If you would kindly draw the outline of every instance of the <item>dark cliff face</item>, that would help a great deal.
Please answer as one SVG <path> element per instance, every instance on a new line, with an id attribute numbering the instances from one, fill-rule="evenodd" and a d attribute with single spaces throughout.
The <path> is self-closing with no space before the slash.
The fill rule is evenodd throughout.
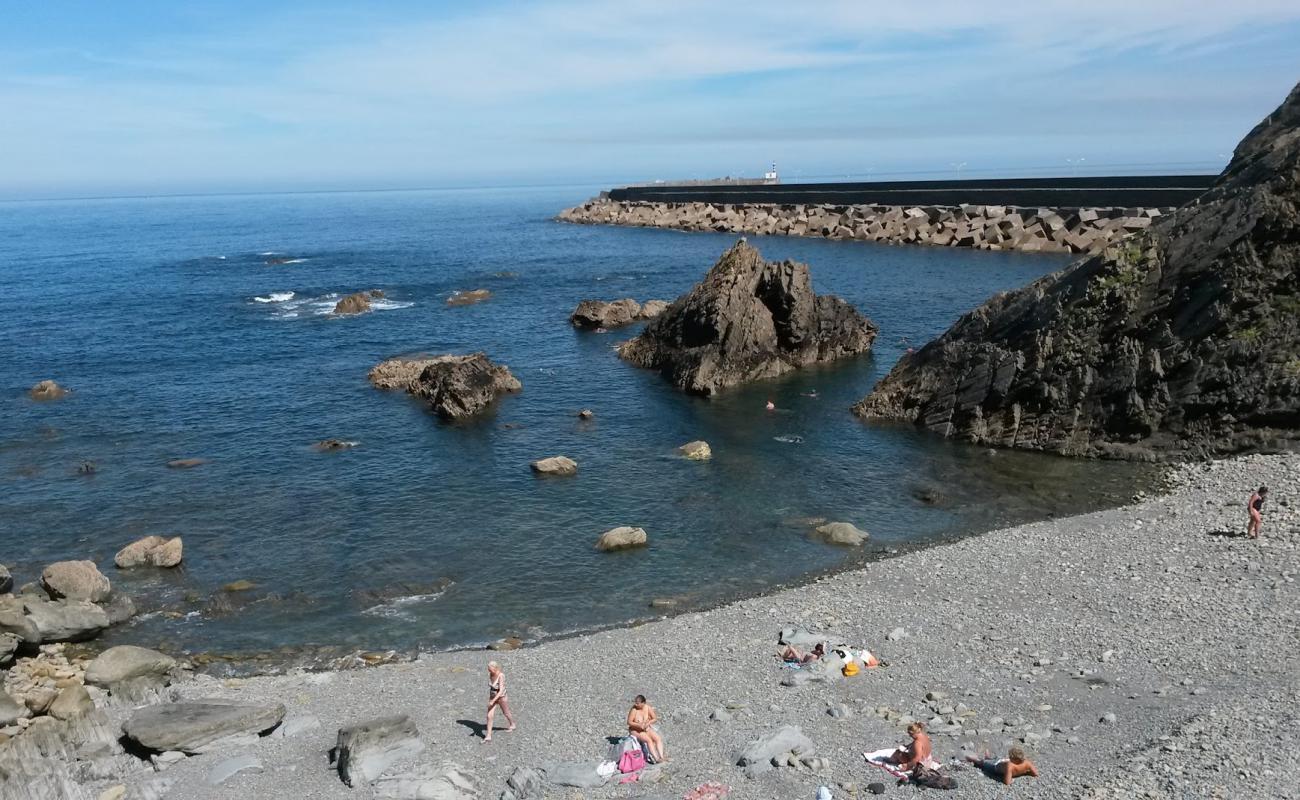
<path id="1" fill-rule="evenodd" d="M 726 252 L 698 285 L 674 302 L 637 337 L 621 346 L 619 355 L 634 364 L 659 370 L 680 389 L 709 396 L 724 388 L 757 379 L 774 377 L 799 367 L 868 351 L 876 334 L 876 326 L 839 298 L 813 295 L 808 266 L 790 261 L 767 263 L 756 249 L 741 240 Z"/>
<path id="2" fill-rule="evenodd" d="M 862 417 L 906 421 L 942 434 L 979 443 L 1075 455 L 1141 458 L 1190 457 L 1287 446 L 1300 440 L 1300 89 L 1298 85 L 1283 104 L 1245 137 L 1215 185 L 1194 202 L 1100 254 L 1014 292 L 996 296 L 919 351 L 903 359 L 854 410 Z"/>

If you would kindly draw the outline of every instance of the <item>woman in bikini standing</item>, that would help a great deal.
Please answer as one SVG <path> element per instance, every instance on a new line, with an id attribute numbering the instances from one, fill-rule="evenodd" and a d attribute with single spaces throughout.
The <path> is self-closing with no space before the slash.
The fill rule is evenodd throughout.
<path id="1" fill-rule="evenodd" d="M 496 707 L 500 707 L 509 725 L 504 731 L 509 732 L 515 730 L 516 726 L 508 704 L 508 697 L 506 693 L 504 674 L 499 664 L 494 661 L 490 661 L 487 666 L 489 681 L 489 698 L 486 715 L 486 722 L 483 743 L 491 742 L 492 737 L 493 723 Z"/>
<path id="2" fill-rule="evenodd" d="M 663 739 L 654 727 L 658 720 L 657 713 L 653 707 L 649 706 L 644 695 L 637 695 L 627 717 L 628 730 L 637 740 L 644 743 L 649 749 L 651 758 L 658 763 L 666 762 Z"/>

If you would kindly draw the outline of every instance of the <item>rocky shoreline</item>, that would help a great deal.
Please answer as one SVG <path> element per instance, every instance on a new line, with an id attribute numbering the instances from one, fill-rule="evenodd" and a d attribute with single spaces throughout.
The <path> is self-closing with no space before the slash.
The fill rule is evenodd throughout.
<path id="1" fill-rule="evenodd" d="M 1048 208 L 987 205 L 927 206 L 776 204 L 668 203 L 614 200 L 599 196 L 556 215 L 559 221 L 584 224 L 605 224 L 685 230 L 816 237 L 895 244 L 923 244 L 932 246 L 1056 253 L 1095 253 L 1136 231 L 1144 230 L 1172 208 Z"/>
<path id="2" fill-rule="evenodd" d="M 480 746 L 485 653 L 452 651 L 372 669 L 223 680 L 201 675 L 180 681 L 152 700 L 188 702 L 188 710 L 272 727 L 193 747 L 194 755 L 162 750 L 147 760 L 125 753 L 53 755 L 41 764 L 67 763 L 65 794 L 29 796 L 214 798 L 239 797 L 679 797 L 709 780 L 732 786 L 731 797 L 811 797 L 824 784 L 838 797 L 864 796 L 867 783 L 885 781 L 886 795 L 913 795 L 858 755 L 904 741 L 902 727 L 913 718 L 928 721 L 943 763 L 966 750 L 1004 751 L 1012 741 L 1027 746 L 1043 777 L 1018 779 L 1013 789 L 1020 797 L 1287 797 L 1300 777 L 1300 660 L 1294 647 L 1300 550 L 1300 517 L 1290 493 L 1300 477 L 1300 455 L 1252 456 L 1173 468 L 1169 491 L 1113 510 L 1010 528 L 901 556 L 781 592 L 702 612 L 493 655 L 505 668 L 519 729 Z M 615 782 L 575 789 L 604 758 L 635 693 L 645 693 L 659 710 L 671 761 L 626 788 Z M 835 672 L 784 670 L 773 657 L 778 632 L 791 627 L 822 632 L 882 657 L 889 665 L 846 678 Z M 356 776 L 350 789 L 327 760 L 343 729 L 393 714 L 408 717 L 383 729 L 396 756 L 372 784 Z M 81 729 L 130 730 L 154 742 L 159 705 L 104 704 Z M 1274 488 L 1261 540 L 1243 538 L 1245 495 L 1261 482 Z M 962 797 L 1002 797 L 1006 789 L 971 769 L 947 766 Z M 781 768 L 741 768 L 740 755 L 785 746 Z M 13 768 L 4 751 L 32 735 L 29 731 L 0 747 L 0 764 Z M 242 705 L 238 713 L 211 707 L 211 698 Z M 356 729 L 347 742 L 366 740 Z"/>

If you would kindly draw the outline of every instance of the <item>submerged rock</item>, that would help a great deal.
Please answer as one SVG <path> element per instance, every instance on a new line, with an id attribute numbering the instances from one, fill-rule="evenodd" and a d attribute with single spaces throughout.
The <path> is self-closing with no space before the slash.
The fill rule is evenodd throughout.
<path id="1" fill-rule="evenodd" d="M 724 254 L 699 284 L 673 303 L 637 336 L 620 347 L 619 354 L 632 364 L 661 371 L 674 385 L 694 394 L 711 395 L 737 384 L 776 376 L 815 363 L 828 361 L 868 352 L 877 332 L 876 326 L 839 298 L 813 295 L 808 266 L 789 261 L 765 262 L 758 251 L 742 239 Z"/>
<path id="2" fill-rule="evenodd" d="M 450 422 L 466 419 L 486 410 L 501 394 L 519 392 L 523 387 L 506 366 L 493 363 L 483 352 L 469 355 L 446 355 L 434 357 L 402 358 L 388 359 L 371 369 L 368 376 L 372 384 L 381 389 L 403 389 L 425 401 L 434 412 Z"/>
<path id="3" fill-rule="evenodd" d="M 371 310 L 371 300 L 374 295 L 370 292 L 357 292 L 341 298 L 334 307 L 333 313 L 337 315 L 344 315 L 364 313 Z"/>
<path id="4" fill-rule="evenodd" d="M 677 448 L 678 452 L 688 459 L 699 461 L 711 459 L 712 454 L 711 449 L 707 442 L 701 440 L 697 440 L 688 443 Z"/>
<path id="5" fill-rule="evenodd" d="M 33 400 L 40 401 L 47 401 L 59 399 L 67 395 L 70 392 L 55 381 L 46 379 L 39 382 L 30 388 L 28 394 Z"/>
<path id="6" fill-rule="evenodd" d="M 865 418 L 903 421 L 946 436 L 982 444 L 1046 451 L 1065 455 L 1146 458 L 1205 455 L 1274 447 L 1300 439 L 1300 240 L 1300 89 L 1298 85 L 1282 105 L 1244 138 L 1214 186 L 1196 200 L 1094 256 L 1016 291 L 995 296 L 919 351 L 903 358 L 853 410 Z"/>
<path id="7" fill-rule="evenodd" d="M 454 292 L 446 301 L 447 305 L 452 306 L 462 306 L 476 304 L 491 298 L 493 293 L 486 289 L 474 289 L 476 290 L 458 291 Z"/>
<path id="8" fill-rule="evenodd" d="M 111 585 L 107 577 L 103 575 L 91 560 L 57 562 L 46 567 L 41 576 L 41 585 L 53 599 L 83 600 L 97 602 L 107 599 L 111 592 Z"/>
<path id="9" fill-rule="evenodd" d="M 541 475 L 556 476 L 570 476 L 576 474 L 578 467 L 577 462 L 565 456 L 554 456 L 530 462 L 530 466 L 534 473 Z"/>
<path id="10" fill-rule="evenodd" d="M 331 438 L 320 441 L 313 445 L 313 449 L 322 452 L 336 452 L 350 449 L 356 446 L 358 442 Z"/>
<path id="11" fill-rule="evenodd" d="M 180 537 L 168 539 L 154 534 L 135 541 L 123 548 L 115 555 L 114 562 L 118 568 L 125 569 L 147 565 L 165 568 L 171 568 L 179 565 L 183 558 L 183 543 Z"/>
<path id="12" fill-rule="evenodd" d="M 638 527 L 623 526 L 606 531 L 598 538 L 596 549 L 603 551 L 612 551 L 645 546 L 648 540 L 646 531 Z"/>
<path id="13" fill-rule="evenodd" d="M 814 529 L 814 536 L 822 541 L 832 544 L 850 546 L 859 546 L 869 538 L 868 534 L 850 523 L 840 522 L 831 522 L 819 526 Z"/>
<path id="14" fill-rule="evenodd" d="M 200 466 L 208 463 L 208 460 L 203 458 L 183 458 L 179 459 L 174 459 L 167 462 L 166 466 L 173 469 L 188 469 Z"/>

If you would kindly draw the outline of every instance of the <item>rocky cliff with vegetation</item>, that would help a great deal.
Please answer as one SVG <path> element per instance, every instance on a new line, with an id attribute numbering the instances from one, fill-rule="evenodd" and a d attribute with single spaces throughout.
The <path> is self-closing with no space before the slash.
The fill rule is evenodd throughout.
<path id="1" fill-rule="evenodd" d="M 905 421 L 947 436 L 979 443 L 1075 455 L 1141 458 L 1185 457 L 1288 446 L 1300 440 L 1300 89 L 1298 85 L 1282 105 L 1244 137 L 1217 183 L 1200 198 L 1101 253 L 1017 291 L 996 296 L 919 351 L 904 358 L 854 410 L 865 418 Z"/>

